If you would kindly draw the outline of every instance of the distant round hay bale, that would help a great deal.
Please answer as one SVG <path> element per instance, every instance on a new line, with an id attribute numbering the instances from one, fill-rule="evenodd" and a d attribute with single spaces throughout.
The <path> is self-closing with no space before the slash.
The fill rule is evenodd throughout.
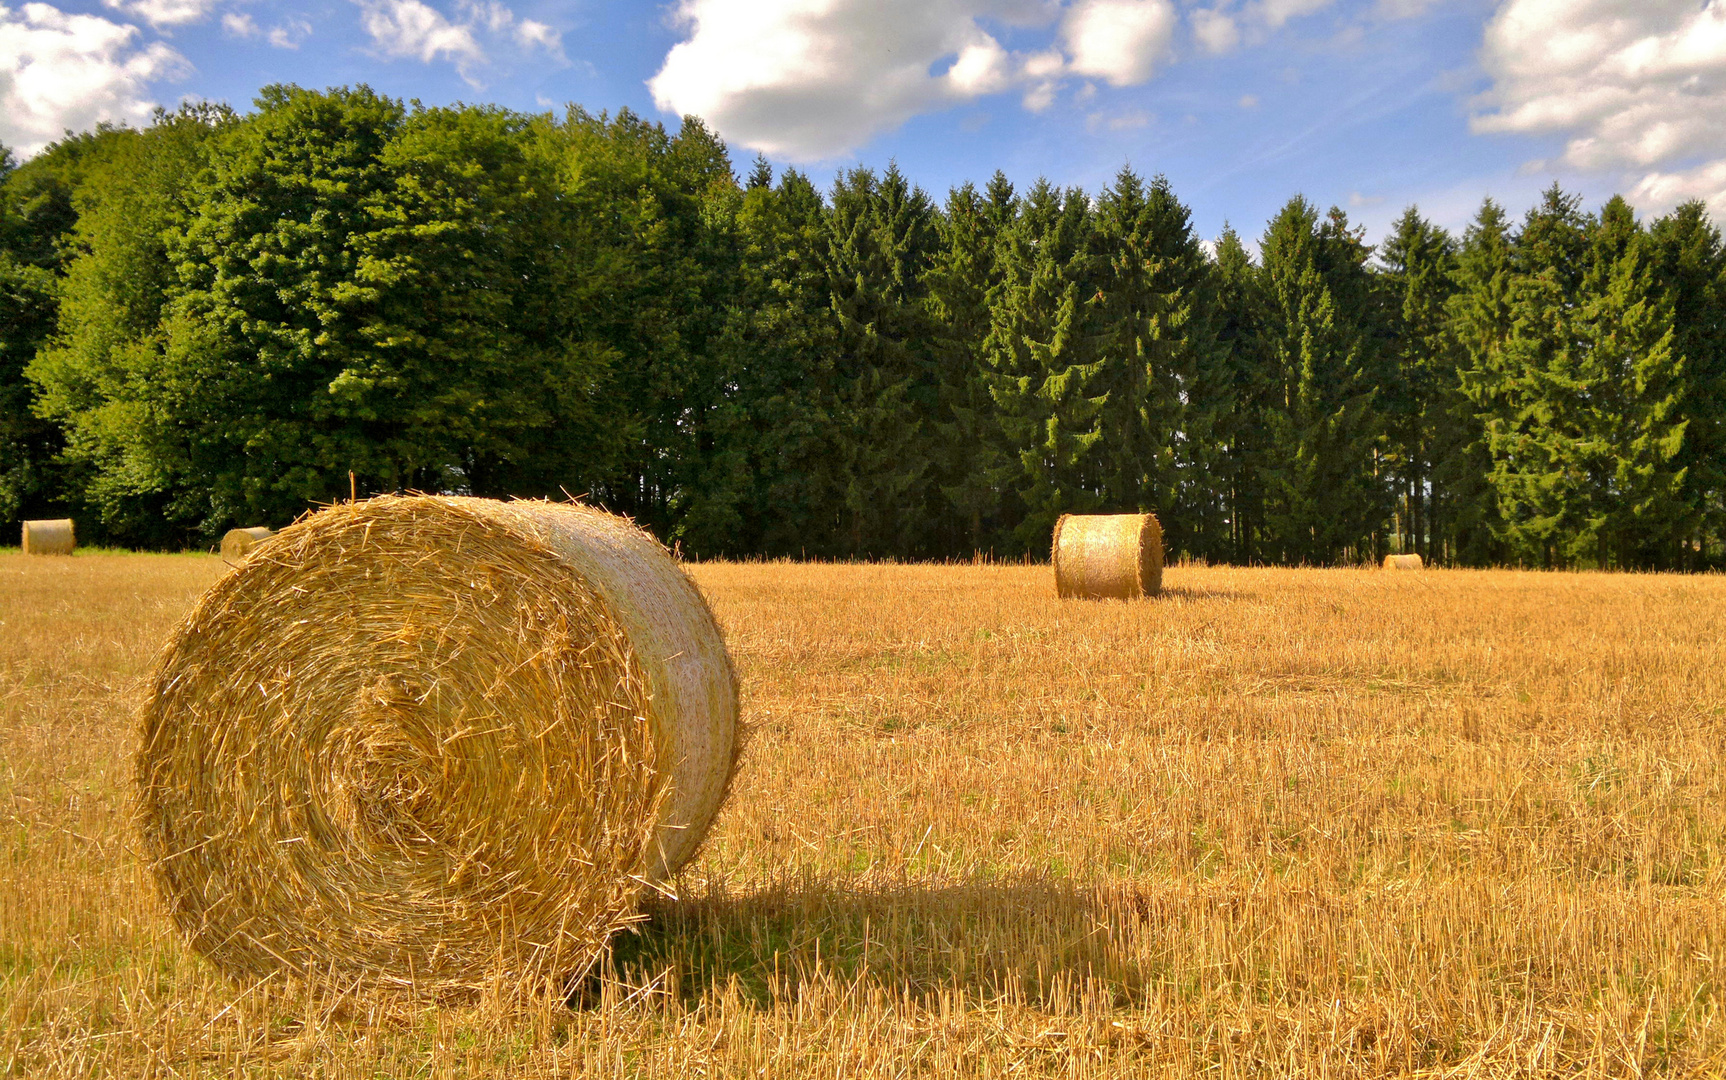
<path id="1" fill-rule="evenodd" d="M 587 971 L 613 932 L 633 920 L 640 889 L 666 878 L 693 857 L 726 793 L 736 760 L 737 681 L 706 601 L 664 548 L 626 520 L 578 505 L 419 496 L 334 505 L 287 528 L 270 541 L 270 558 L 245 561 L 204 596 L 166 647 L 142 711 L 137 767 L 140 833 L 169 912 L 195 948 L 239 980 L 282 972 L 320 980 L 438 994 L 492 984 L 554 988 Z"/>
<path id="2" fill-rule="evenodd" d="M 1417 554 L 1408 554 L 1406 555 L 1387 555 L 1383 563 L 1383 568 L 1387 570 L 1420 570 L 1424 568 L 1423 559 Z"/>
<path id="3" fill-rule="evenodd" d="M 75 534 L 73 519 L 26 520 L 22 524 L 21 546 L 24 555 L 71 555 L 75 547 Z"/>
<path id="4" fill-rule="evenodd" d="M 1156 595 L 1161 592 L 1164 553 L 1161 527 L 1154 515 L 1146 514 L 1108 515 L 1067 515 L 1058 520 L 1053 537 L 1052 556 L 1058 596 L 1065 598 L 1114 598 L 1129 599 Z"/>
<path id="5" fill-rule="evenodd" d="M 275 535 L 274 531 L 264 526 L 230 529 L 222 538 L 220 549 L 221 555 L 227 561 L 236 561 L 246 556 L 258 543 Z"/>

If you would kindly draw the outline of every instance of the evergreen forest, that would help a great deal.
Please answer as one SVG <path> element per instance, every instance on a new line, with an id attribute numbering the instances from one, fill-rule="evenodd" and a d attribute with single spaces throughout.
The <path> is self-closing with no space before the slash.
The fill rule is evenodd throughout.
<path id="1" fill-rule="evenodd" d="M 1248 242 L 1231 229 L 1207 244 L 1167 181 L 1123 169 L 1105 191 L 1014 185 L 1003 174 L 932 197 L 894 167 L 843 171 L 826 191 L 795 170 L 734 166 L 722 141 L 694 117 L 673 131 L 627 112 L 529 115 L 486 106 L 420 107 L 357 88 L 268 87 L 248 113 L 205 104 L 159 113 L 149 126 L 71 133 L 24 163 L 0 150 L 0 525 L 16 538 L 20 518 L 74 516 L 82 541 L 164 550 L 205 546 L 231 525 L 284 524 L 313 506 L 359 494 L 403 490 L 587 499 L 633 517 L 691 556 L 949 559 L 1043 555 L 1060 513 L 1154 511 L 1173 556 L 1224 563 L 1345 564 L 1411 551 L 1440 564 L 1698 570 L 1726 565 L 1726 246 L 1700 202 L 1642 222 L 1621 197 L 1593 210 L 1556 185 L 1520 217 L 1488 199 L 1459 236 L 1407 209 L 1376 248 L 1343 212 L 1294 197 Z"/>

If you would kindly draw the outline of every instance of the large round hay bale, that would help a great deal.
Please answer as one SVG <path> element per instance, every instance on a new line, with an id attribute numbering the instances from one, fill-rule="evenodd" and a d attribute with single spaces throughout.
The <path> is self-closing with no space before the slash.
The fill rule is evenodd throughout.
<path id="1" fill-rule="evenodd" d="M 33 555 L 71 555 L 75 548 L 75 533 L 73 519 L 24 520 L 21 531 L 22 554 Z"/>
<path id="2" fill-rule="evenodd" d="M 264 526 L 231 529 L 224 534 L 219 548 L 223 560 L 236 561 L 245 557 L 258 543 L 275 535 L 274 531 Z"/>
<path id="3" fill-rule="evenodd" d="M 437 992 L 504 980 L 535 987 L 584 973 L 614 931 L 633 920 L 640 889 L 669 877 L 693 856 L 727 791 L 737 751 L 737 683 L 718 628 L 701 594 L 660 544 L 624 519 L 576 505 L 425 496 L 389 497 L 333 506 L 281 530 L 265 559 L 245 560 L 203 597 L 167 645 L 143 709 L 137 765 L 141 833 L 168 910 L 195 948 L 238 979 L 277 973 Z"/>
<path id="4" fill-rule="evenodd" d="M 1420 570 L 1424 568 L 1423 559 L 1417 554 L 1407 554 L 1405 555 L 1387 555 L 1383 563 L 1383 568 L 1387 570 Z"/>
<path id="5" fill-rule="evenodd" d="M 1157 595 L 1161 591 L 1164 554 L 1160 524 L 1151 514 L 1104 515 L 1065 515 L 1057 521 L 1051 553 L 1059 597 L 1128 599 Z"/>

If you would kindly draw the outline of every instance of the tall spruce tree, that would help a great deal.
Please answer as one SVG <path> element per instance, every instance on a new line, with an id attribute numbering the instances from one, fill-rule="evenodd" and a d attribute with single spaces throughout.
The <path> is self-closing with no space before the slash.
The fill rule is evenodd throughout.
<path id="1" fill-rule="evenodd" d="M 925 301 L 924 279 L 939 242 L 933 207 L 921 189 L 912 187 L 895 166 L 879 178 L 867 169 L 854 169 L 835 180 L 829 211 L 828 281 L 840 335 L 837 369 L 840 476 L 849 520 L 846 553 L 858 556 L 902 556 L 925 554 L 930 477 L 929 462 L 938 387 L 931 347 L 934 325 Z"/>
<path id="2" fill-rule="evenodd" d="M 1102 414 L 1107 392 L 1092 385 L 1102 367 L 1085 314 L 1095 284 L 1089 279 L 1088 238 L 1093 225 L 1089 201 L 1079 190 L 1062 192 L 1040 179 L 1023 198 L 1017 219 L 1003 232 L 999 255 L 1003 278 L 991 314 L 991 329 L 984 350 L 989 388 L 1011 457 L 1003 465 L 997 482 L 1013 494 L 1011 551 L 1042 551 L 1049 544 L 1054 524 L 1062 513 L 1093 510 L 1101 505 L 1094 451 L 1104 435 Z"/>
<path id="3" fill-rule="evenodd" d="M 849 519 L 841 500 L 835 371 L 840 330 L 831 307 L 824 260 L 828 238 L 825 205 L 805 175 L 789 169 L 773 187 L 759 162 L 734 217 L 740 264 L 740 287 L 728 306 L 733 322 L 726 337 L 728 394 L 714 427 L 716 446 L 708 468 L 687 495 L 677 537 L 696 554 L 830 556 L 846 553 Z"/>
<path id="4" fill-rule="evenodd" d="M 1688 423 L 1683 446 L 1677 461 L 1685 471 L 1685 500 L 1695 522 L 1692 536 L 1683 538 L 1678 563 L 1691 570 L 1726 563 L 1726 247 L 1701 202 L 1690 201 L 1654 223 L 1649 232 L 1649 254 L 1657 280 L 1673 307 L 1674 338 L 1671 349 L 1683 360 L 1687 393 L 1683 411 Z"/>
<path id="5" fill-rule="evenodd" d="M 1120 170 L 1112 187 L 1099 196 L 1090 241 L 1090 273 L 1095 289 L 1089 300 L 1094 349 L 1101 365 L 1090 386 L 1105 395 L 1101 418 L 1104 437 L 1094 452 L 1098 492 L 1106 507 L 1155 512 L 1165 524 L 1165 540 L 1172 551 L 1190 553 L 1197 547 L 1211 501 L 1197 481 L 1212 460 L 1196 442 L 1209 446 L 1207 399 L 1194 397 L 1200 375 L 1215 367 L 1216 333 L 1208 264 L 1191 225 L 1190 214 L 1160 175 L 1148 186 L 1128 168 Z"/>
<path id="6" fill-rule="evenodd" d="M 1553 185 L 1529 214 L 1513 247 L 1509 327 L 1497 349 L 1488 349 L 1464 382 L 1485 423 L 1486 442 L 1508 556 L 1518 561 L 1543 565 L 1648 566 L 1675 555 L 1679 538 L 1690 525 L 1683 514 L 1684 364 L 1673 350 L 1673 309 L 1655 277 L 1646 238 L 1627 203 L 1615 196 L 1597 217 L 1581 213 L 1578 199 Z"/>
<path id="7" fill-rule="evenodd" d="M 1264 417 L 1281 399 L 1281 379 L 1262 344 L 1262 288 L 1258 270 L 1233 227 L 1226 225 L 1215 247 L 1214 270 L 1219 309 L 1218 336 L 1222 404 L 1215 429 L 1217 441 L 1224 451 L 1213 481 L 1223 505 L 1228 531 L 1227 546 L 1210 552 L 1210 557 L 1248 564 L 1264 559 L 1265 499 L 1263 482 L 1269 447 Z"/>
<path id="8" fill-rule="evenodd" d="M 1690 423 L 1685 411 L 1690 396 L 1686 359 L 1676 351 L 1673 300 L 1655 274 L 1652 247 L 1627 201 L 1616 195 L 1601 210 L 1583 283 L 1580 327 L 1588 361 L 1578 411 L 1586 434 L 1585 460 L 1598 453 L 1601 459 L 1591 462 L 1590 508 L 1587 532 L 1569 544 L 1574 558 L 1592 554 L 1600 567 L 1664 568 L 1676 563 L 1680 543 L 1693 532 L 1694 516 L 1686 504 L 1683 446 Z"/>
<path id="9" fill-rule="evenodd" d="M 1466 231 L 1459 249 L 1456 272 L 1457 290 L 1447 304 L 1447 334 L 1457 351 L 1456 383 L 1440 415 L 1434 468 L 1435 520 L 1441 523 L 1445 556 L 1465 565 L 1489 565 L 1503 560 L 1505 530 L 1496 490 L 1490 480 L 1493 464 L 1485 422 L 1501 403 L 1501 356 L 1514 322 L 1513 290 L 1515 274 L 1511 229 L 1505 210 L 1487 198 Z"/>
<path id="10" fill-rule="evenodd" d="M 941 243 L 926 277 L 927 298 L 937 329 L 934 344 L 939 398 L 934 434 L 933 481 L 940 498 L 930 516 L 941 524 L 943 554 L 983 551 L 987 528 L 993 526 L 999 493 L 990 476 L 998 474 L 1003 460 L 999 430 L 980 355 L 990 328 L 990 299 L 1001 279 L 995 256 L 999 227 L 1011 221 L 1011 187 L 995 189 L 991 198 L 967 183 L 951 190 L 939 222 Z M 1000 213 L 999 201 L 1008 203 L 1006 217 Z"/>
<path id="11" fill-rule="evenodd" d="M 1566 542 L 1583 528 L 1584 463 L 1575 460 L 1576 431 L 1566 429 L 1565 398 L 1578 389 L 1582 360 L 1575 317 L 1579 291 L 1585 269 L 1590 223 L 1579 209 L 1579 200 L 1554 185 L 1543 193 L 1541 204 L 1529 211 L 1512 242 L 1504 304 L 1502 337 L 1483 343 L 1464 383 L 1483 423 L 1485 446 L 1491 462 L 1488 478 L 1497 503 L 1498 531 L 1507 557 L 1520 563 L 1550 566 L 1563 562 Z"/>
<path id="12" fill-rule="evenodd" d="M 1331 563 L 1347 557 L 1371 556 L 1373 535 L 1383 521 L 1388 488 L 1375 472 L 1374 452 L 1379 436 L 1374 408 L 1374 345 L 1361 317 L 1370 294 L 1364 267 L 1369 251 L 1337 211 L 1323 223 L 1311 205 L 1297 196 L 1271 222 L 1261 243 L 1264 308 L 1260 339 L 1266 360 L 1276 372 L 1279 393 L 1261 417 L 1269 437 L 1264 466 L 1266 548 L 1281 562 Z"/>
<path id="13" fill-rule="evenodd" d="M 1446 447 L 1439 447 L 1457 371 L 1447 324 L 1446 305 L 1455 291 L 1455 247 L 1449 235 L 1423 218 L 1413 205 L 1398 218 L 1382 248 L 1385 284 L 1390 299 L 1388 320 L 1392 329 L 1394 374 L 1383 385 L 1379 399 L 1388 434 L 1387 463 L 1397 483 L 1399 549 L 1434 559 L 1432 540 L 1440 534 L 1433 510 L 1442 503 L 1442 495 L 1434 490 L 1434 472 Z"/>

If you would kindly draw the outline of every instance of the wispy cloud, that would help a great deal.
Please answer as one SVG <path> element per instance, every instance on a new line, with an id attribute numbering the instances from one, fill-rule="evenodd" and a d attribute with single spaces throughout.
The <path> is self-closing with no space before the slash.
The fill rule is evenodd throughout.
<path id="1" fill-rule="evenodd" d="M 158 28 L 179 26 L 200 22 L 208 18 L 220 4 L 222 0 L 103 0 L 104 6 L 132 18 L 141 19 Z"/>
<path id="2" fill-rule="evenodd" d="M 425 63 L 452 62 L 465 80 L 478 87 L 478 70 L 490 60 L 490 51 L 480 43 L 482 36 L 525 50 L 541 50 L 563 61 L 564 57 L 560 33 L 547 24 L 517 17 L 509 7 L 495 0 L 460 0 L 453 18 L 420 0 L 356 0 L 361 9 L 361 24 L 380 54 L 390 58 L 417 59 Z"/>

